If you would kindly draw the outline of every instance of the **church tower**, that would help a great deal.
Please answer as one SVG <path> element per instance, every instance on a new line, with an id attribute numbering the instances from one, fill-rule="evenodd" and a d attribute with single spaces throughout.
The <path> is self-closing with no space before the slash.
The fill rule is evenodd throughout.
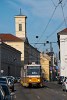
<path id="1" fill-rule="evenodd" d="M 15 26 L 16 36 L 20 38 L 25 40 L 26 38 L 26 19 L 27 17 L 26 16 L 21 14 L 21 8 L 20 10 L 20 14 L 15 16 Z"/>

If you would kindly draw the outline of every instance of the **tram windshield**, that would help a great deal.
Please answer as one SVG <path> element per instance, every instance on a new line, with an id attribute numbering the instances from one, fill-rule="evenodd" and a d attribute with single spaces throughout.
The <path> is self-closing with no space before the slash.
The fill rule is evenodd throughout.
<path id="1" fill-rule="evenodd" d="M 40 75 L 41 71 L 41 66 L 27 66 L 27 75 Z"/>

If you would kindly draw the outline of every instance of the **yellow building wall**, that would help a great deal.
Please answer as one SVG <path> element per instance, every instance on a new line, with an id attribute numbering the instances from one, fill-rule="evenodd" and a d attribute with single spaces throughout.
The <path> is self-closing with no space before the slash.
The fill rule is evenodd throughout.
<path id="1" fill-rule="evenodd" d="M 49 63 L 50 59 L 48 55 L 45 54 L 45 55 L 41 53 L 40 56 L 40 64 L 41 64 L 44 75 L 44 78 L 47 80 L 49 80 Z"/>
<path id="2" fill-rule="evenodd" d="M 13 47 L 21 52 L 21 61 L 24 61 L 24 42 L 4 42 L 7 44 Z"/>
<path id="3" fill-rule="evenodd" d="M 19 42 L 15 42 L 9 41 L 11 42 L 4 42 L 7 44 L 13 47 L 21 52 L 21 61 L 24 63 L 21 65 L 28 64 L 29 60 L 30 62 L 30 57 L 32 54 L 32 53 L 36 53 L 35 52 L 34 48 L 32 52 L 29 50 L 31 49 L 32 51 L 32 46 L 30 47 L 29 44 L 24 42 L 24 41 Z M 33 57 L 33 55 L 31 60 L 32 62 Z M 35 56 L 34 58 L 36 58 Z"/>

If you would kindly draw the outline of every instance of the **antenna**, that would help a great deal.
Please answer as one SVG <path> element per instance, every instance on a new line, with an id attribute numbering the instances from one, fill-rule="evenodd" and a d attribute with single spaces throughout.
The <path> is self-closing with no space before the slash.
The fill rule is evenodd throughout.
<path id="1" fill-rule="evenodd" d="M 21 14 L 21 7 L 20 9 L 20 16 Z"/>

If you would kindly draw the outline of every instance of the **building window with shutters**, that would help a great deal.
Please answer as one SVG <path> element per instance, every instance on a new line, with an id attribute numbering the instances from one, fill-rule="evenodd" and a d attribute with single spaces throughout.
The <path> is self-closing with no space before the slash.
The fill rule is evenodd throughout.
<path id="1" fill-rule="evenodd" d="M 19 24 L 19 31 L 22 31 L 22 24 Z"/>

